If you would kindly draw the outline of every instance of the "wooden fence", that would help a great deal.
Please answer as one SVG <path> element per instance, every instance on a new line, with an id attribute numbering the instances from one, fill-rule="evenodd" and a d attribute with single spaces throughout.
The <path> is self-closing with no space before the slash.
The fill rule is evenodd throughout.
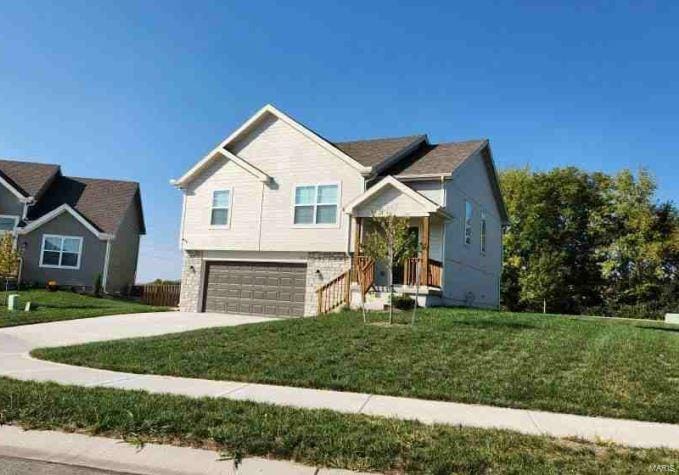
<path id="1" fill-rule="evenodd" d="M 176 307 L 179 305 L 181 285 L 172 284 L 164 285 L 151 284 L 141 286 L 141 301 L 146 304 L 150 305 L 159 306 Z"/>

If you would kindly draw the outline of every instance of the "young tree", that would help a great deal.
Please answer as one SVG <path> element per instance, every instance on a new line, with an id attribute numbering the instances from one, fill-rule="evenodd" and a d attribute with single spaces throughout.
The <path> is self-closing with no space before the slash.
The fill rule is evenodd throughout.
<path id="1" fill-rule="evenodd" d="M 416 238 L 408 232 L 409 217 L 399 217 L 385 213 L 383 214 L 374 214 L 371 222 L 373 226 L 368 232 L 362 246 L 363 253 L 379 262 L 384 263 L 387 267 L 390 300 L 389 313 L 389 323 L 393 324 L 393 296 L 394 292 L 393 279 L 393 269 L 395 265 L 399 265 L 414 254 L 417 245 Z"/>
<path id="2" fill-rule="evenodd" d="M 21 256 L 14 244 L 14 236 L 10 233 L 4 233 L 0 238 L 0 275 L 5 281 L 5 295 L 6 297 L 9 289 L 9 281 L 12 279 L 17 279 L 18 275 Z"/>

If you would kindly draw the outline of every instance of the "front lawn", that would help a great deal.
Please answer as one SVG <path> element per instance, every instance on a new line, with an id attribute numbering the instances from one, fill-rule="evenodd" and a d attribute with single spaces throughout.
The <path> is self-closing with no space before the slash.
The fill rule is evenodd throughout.
<path id="1" fill-rule="evenodd" d="M 152 442 L 184 445 L 222 451 L 229 457 L 260 456 L 293 460 L 311 465 L 368 471 L 448 474 L 453 473 L 644 473 L 658 466 L 671 466 L 679 461 L 679 451 L 660 449 L 632 449 L 614 445 L 527 435 L 509 431 L 433 425 L 358 415 L 342 414 L 325 410 L 305 410 L 248 402 L 206 398 L 201 399 L 104 388 L 88 388 L 22 381 L 0 378 L 0 424 L 14 423 L 29 429 L 57 429 L 121 438 L 136 444 Z M 226 472 L 233 462 L 224 461 Z"/>
<path id="2" fill-rule="evenodd" d="M 0 292 L 0 327 L 5 327 L 62 320 L 68 320 L 118 314 L 151 312 L 168 310 L 162 307 L 155 307 L 120 299 L 106 298 L 98 298 L 66 291 L 51 292 L 39 289 L 38 290 L 13 291 L 9 294 L 19 294 L 19 301 L 18 310 L 10 312 L 7 309 L 5 292 Z M 24 313 L 23 308 L 29 300 L 33 304 L 34 310 Z"/>
<path id="3" fill-rule="evenodd" d="M 656 323 L 652 324 L 458 309 L 433 309 L 421 312 L 416 327 L 364 325 L 359 314 L 350 312 L 313 319 L 290 319 L 245 326 L 203 330 L 150 338 L 116 341 L 33 351 L 37 357 L 66 363 L 138 373 L 149 373 L 224 380 L 234 380 L 393 395 L 593 415 L 677 423 L 679 416 L 679 328 Z"/>

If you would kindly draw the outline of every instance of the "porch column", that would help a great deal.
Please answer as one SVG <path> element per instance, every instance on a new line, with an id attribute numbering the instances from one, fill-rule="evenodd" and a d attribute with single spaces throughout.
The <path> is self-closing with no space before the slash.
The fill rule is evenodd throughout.
<path id="1" fill-rule="evenodd" d="M 359 255 L 360 251 L 360 243 L 362 223 L 362 217 L 355 217 L 354 220 L 354 256 L 355 258 Z"/>
<path id="2" fill-rule="evenodd" d="M 429 252 L 430 217 L 426 215 L 423 219 L 422 244 L 421 257 L 420 282 L 420 285 L 427 285 L 428 281 Z"/>
<path id="3" fill-rule="evenodd" d="M 362 217 L 353 217 L 354 227 L 354 242 L 353 251 L 354 249 L 352 260 L 350 277 L 351 275 L 351 282 L 358 282 L 358 272 L 359 266 L 358 257 L 360 253 L 360 245 L 362 222 Z"/>

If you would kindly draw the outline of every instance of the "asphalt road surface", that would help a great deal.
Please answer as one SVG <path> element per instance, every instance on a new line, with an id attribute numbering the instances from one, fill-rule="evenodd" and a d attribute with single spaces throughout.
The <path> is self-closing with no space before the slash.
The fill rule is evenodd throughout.
<path id="1" fill-rule="evenodd" d="M 10 457 L 0 456 L 0 475 L 119 475 L 123 474 L 128 475 L 133 475 L 125 472 L 114 472 L 83 467 L 73 466 L 33 460 Z"/>

